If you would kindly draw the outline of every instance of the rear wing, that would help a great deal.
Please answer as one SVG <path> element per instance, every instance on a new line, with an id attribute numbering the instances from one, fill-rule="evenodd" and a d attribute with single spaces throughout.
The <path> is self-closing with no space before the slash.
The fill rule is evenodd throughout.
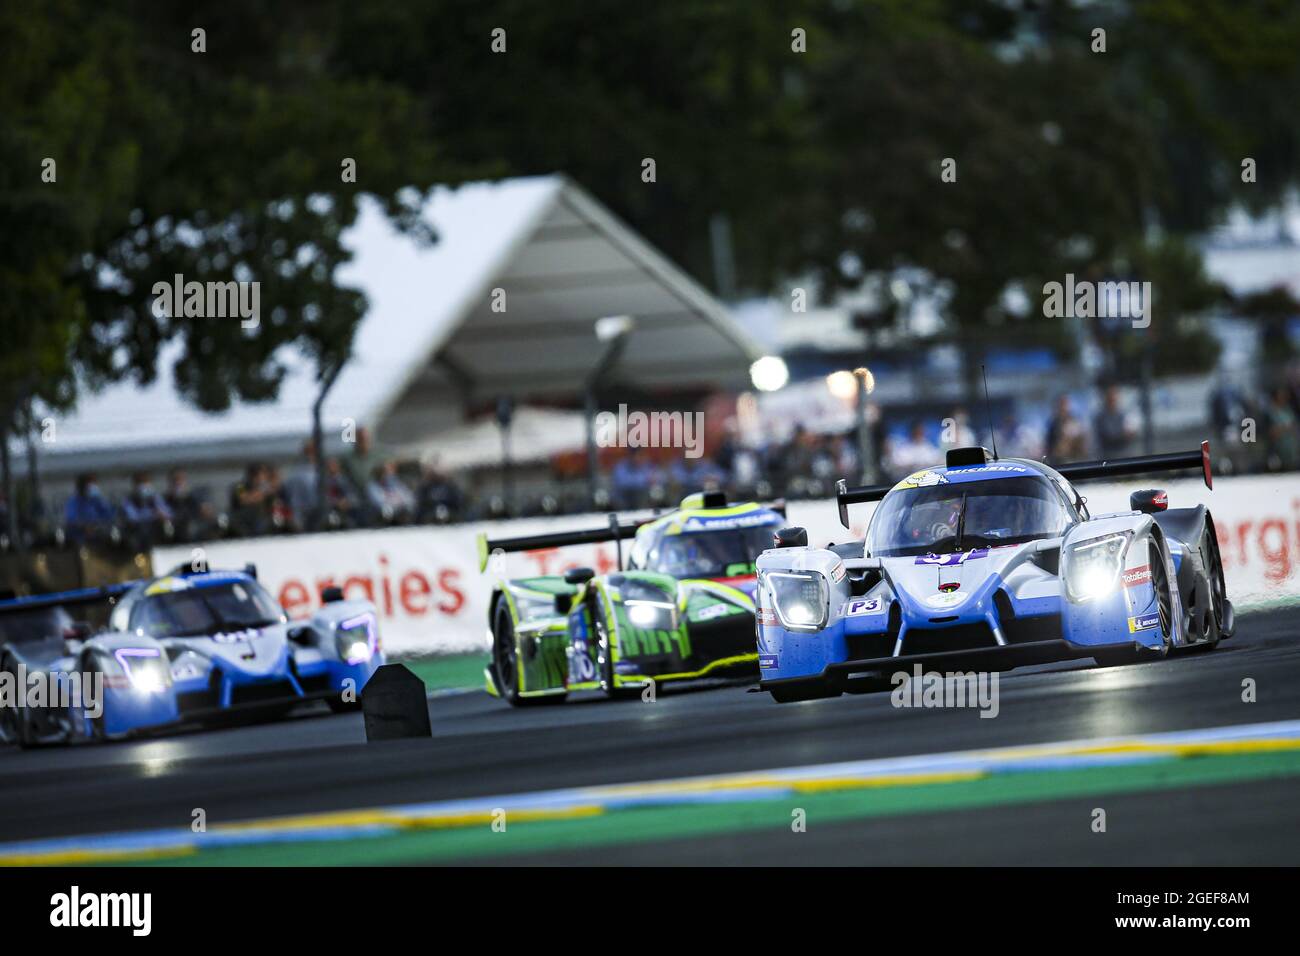
<path id="1" fill-rule="evenodd" d="M 139 582 L 132 582 L 37 595 L 11 598 L 0 601 L 0 614 L 20 612 L 55 606 L 71 607 L 112 601 Z"/>
<path id="2" fill-rule="evenodd" d="M 586 544 L 613 542 L 618 546 L 618 567 L 622 568 L 621 542 L 632 538 L 640 527 L 665 516 L 661 514 L 638 520 L 620 521 L 617 514 L 610 513 L 605 527 L 576 531 L 558 532 L 511 538 L 489 539 L 485 533 L 478 533 L 477 544 L 480 572 L 485 571 L 491 555 L 495 553 L 511 553 Z M 783 498 L 759 505 L 786 517 L 786 503 Z"/>
<path id="3" fill-rule="evenodd" d="M 1183 452 L 1069 464 L 1055 467 L 1056 471 L 1071 482 L 1115 478 L 1158 471 L 1175 471 L 1200 467 L 1207 488 L 1212 489 L 1212 476 L 1209 441 L 1202 441 L 1199 449 Z M 842 478 L 836 484 L 836 497 L 841 524 L 846 528 L 850 527 L 848 519 L 848 505 L 879 501 L 892 489 L 891 485 L 862 486 L 850 488 Z"/>
<path id="4" fill-rule="evenodd" d="M 1055 468 L 1061 475 L 1072 482 L 1111 478 L 1160 471 L 1175 471 L 1200 467 L 1206 487 L 1212 490 L 1212 476 L 1209 441 L 1202 441 L 1198 450 L 1182 452 L 1062 465 Z"/>
<path id="5" fill-rule="evenodd" d="M 617 514 L 610 514 L 608 524 L 603 527 L 576 531 L 556 532 L 510 538 L 489 539 L 485 533 L 478 533 L 477 543 L 480 572 L 485 571 L 491 555 L 495 553 L 510 553 L 588 544 L 611 542 L 617 543 L 632 537 L 641 526 L 657 519 L 656 517 L 633 521 L 620 522 Z M 621 568 L 621 548 L 618 562 Z"/>

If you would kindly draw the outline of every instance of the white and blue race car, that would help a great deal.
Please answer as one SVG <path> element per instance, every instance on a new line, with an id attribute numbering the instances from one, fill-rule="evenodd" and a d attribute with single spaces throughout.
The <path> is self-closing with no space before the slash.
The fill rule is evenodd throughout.
<path id="1" fill-rule="evenodd" d="M 957 448 L 948 453 L 945 465 L 914 473 L 892 487 L 837 488 L 841 522 L 848 528 L 847 507 L 852 504 L 879 500 L 864 541 L 822 549 L 808 546 L 804 528 L 778 531 L 775 548 L 758 557 L 757 639 L 762 687 L 781 703 L 880 687 L 882 677 L 901 671 L 972 667 L 1000 670 L 1023 664 L 1087 657 L 1109 666 L 1196 645 L 1211 647 L 1232 634 L 1234 614 L 1226 593 L 1214 523 L 1204 505 L 1169 510 L 1165 491 L 1136 491 L 1130 498 L 1131 511 L 1092 515 L 1072 482 L 1197 467 L 1211 489 L 1208 442 L 1199 451 L 1053 467 L 1026 459 L 995 459 L 983 448 Z"/>
<path id="2" fill-rule="evenodd" d="M 258 582 L 252 567 L 242 571 L 177 571 L 162 577 L 135 583 L 0 601 L 0 684 L 11 692 L 0 695 L 0 739 L 26 746 L 86 739 L 116 739 L 191 722 L 206 723 L 237 715 L 286 713 L 301 702 L 323 700 L 336 712 L 358 707 L 363 686 L 384 661 L 375 608 L 369 601 L 344 600 L 338 589 L 326 589 L 323 606 L 307 621 L 290 621 L 284 609 Z M 111 603 L 111 609 L 98 629 L 73 618 L 73 612 L 97 604 Z"/>

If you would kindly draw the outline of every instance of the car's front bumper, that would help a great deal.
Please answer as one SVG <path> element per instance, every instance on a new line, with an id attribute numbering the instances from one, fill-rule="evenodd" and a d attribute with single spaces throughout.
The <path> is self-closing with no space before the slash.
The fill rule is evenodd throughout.
<path id="1" fill-rule="evenodd" d="M 758 683 L 761 689 L 768 690 L 774 687 L 795 687 L 816 684 L 843 689 L 854 681 L 875 681 L 899 672 L 911 674 L 917 664 L 927 671 L 986 670 L 1003 670 L 1018 666 L 1089 657 L 1094 653 L 1095 649 L 1072 644 L 1062 639 L 1053 639 L 1025 643 L 873 658 L 830 663 L 818 674 L 762 680 Z"/>

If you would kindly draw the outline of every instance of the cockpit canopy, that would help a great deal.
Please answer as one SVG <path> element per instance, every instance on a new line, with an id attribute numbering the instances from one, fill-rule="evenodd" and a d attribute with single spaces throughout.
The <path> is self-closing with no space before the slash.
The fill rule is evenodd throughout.
<path id="1" fill-rule="evenodd" d="M 867 553 L 874 558 L 949 553 L 1014 544 L 1061 535 L 1078 517 L 1058 484 L 1039 472 L 1010 477 L 996 477 L 976 481 L 944 482 L 894 489 L 882 501 L 871 520 L 867 538 Z"/>
<path id="2" fill-rule="evenodd" d="M 772 547 L 774 530 L 785 522 L 778 512 L 755 505 L 722 510 L 682 511 L 643 528 L 638 534 L 628 559 L 629 570 L 648 570 L 680 578 L 726 578 L 750 576 L 755 573 L 754 561 L 761 552 Z"/>

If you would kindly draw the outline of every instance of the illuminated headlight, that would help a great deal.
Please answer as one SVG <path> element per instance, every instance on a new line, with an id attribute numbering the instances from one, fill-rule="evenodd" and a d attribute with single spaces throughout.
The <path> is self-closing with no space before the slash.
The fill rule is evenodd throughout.
<path id="1" fill-rule="evenodd" d="M 669 602 L 634 599 L 623 601 L 629 623 L 635 627 L 644 629 L 676 630 L 675 606 Z"/>
<path id="2" fill-rule="evenodd" d="M 350 664 L 359 664 L 370 660 L 377 647 L 377 629 L 374 615 L 367 613 L 342 621 L 337 625 L 335 637 L 337 651 L 340 658 Z"/>
<path id="3" fill-rule="evenodd" d="M 783 626 L 790 630 L 814 631 L 823 627 L 827 622 L 829 601 L 827 581 L 823 575 L 810 572 L 768 572 L 765 577 L 768 591 L 775 611 Z"/>
<path id="4" fill-rule="evenodd" d="M 151 694 L 163 692 L 172 685 L 172 679 L 169 660 L 156 648 L 120 648 L 114 651 L 114 656 L 118 661 L 132 688 L 140 693 Z"/>
<path id="5" fill-rule="evenodd" d="M 1086 540 L 1070 545 L 1063 554 L 1063 577 L 1068 598 L 1074 602 L 1083 602 L 1103 597 L 1111 593 L 1118 587 L 1128 545 L 1131 539 L 1131 532 L 1121 532 Z"/>

